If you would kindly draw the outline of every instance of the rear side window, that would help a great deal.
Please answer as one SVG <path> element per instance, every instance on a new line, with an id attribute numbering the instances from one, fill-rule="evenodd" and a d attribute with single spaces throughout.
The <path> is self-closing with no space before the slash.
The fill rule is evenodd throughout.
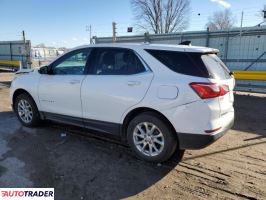
<path id="1" fill-rule="evenodd" d="M 92 51 L 91 56 L 89 56 L 93 59 L 89 62 L 89 74 L 100 75 L 128 75 L 140 73 L 145 71 L 145 68 L 142 63 L 133 51 L 129 49 L 119 48 L 94 48 Z"/>
<path id="2" fill-rule="evenodd" d="M 149 53 L 167 67 L 175 72 L 187 75 L 201 77 L 205 77 L 209 79 L 210 75 L 203 62 L 201 58 L 202 54 L 196 53 L 190 53 L 173 51 L 159 50 L 155 50 L 147 49 L 145 50 Z"/>
<path id="3" fill-rule="evenodd" d="M 230 72 L 228 68 L 225 65 L 219 58 L 219 57 L 214 54 L 204 54 L 206 55 L 202 55 L 201 58 L 208 69 L 209 73 L 211 74 L 213 78 L 222 79 L 227 79 L 231 78 Z"/>

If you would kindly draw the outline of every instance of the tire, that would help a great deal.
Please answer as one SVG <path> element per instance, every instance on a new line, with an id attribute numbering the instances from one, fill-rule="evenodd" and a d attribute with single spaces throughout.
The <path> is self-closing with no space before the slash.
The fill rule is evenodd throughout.
<path id="1" fill-rule="evenodd" d="M 15 103 L 14 108 L 17 117 L 22 124 L 23 125 L 27 127 L 35 127 L 39 125 L 41 120 L 40 117 L 40 115 L 37 107 L 34 101 L 31 96 L 25 93 L 24 93 L 17 96 L 14 103 Z M 25 107 L 22 106 L 24 105 Z M 26 106 L 26 111 L 25 109 Z M 29 117 L 26 117 L 27 116 Z"/>
<path id="2" fill-rule="evenodd" d="M 173 154 L 169 160 L 171 161 L 175 161 L 173 162 L 177 163 L 181 162 L 185 152 L 185 150 L 180 150 L 182 149 L 177 148 L 175 152 Z"/>
<path id="3" fill-rule="evenodd" d="M 131 120 L 128 126 L 127 133 L 127 138 L 129 145 L 139 158 L 146 161 L 158 163 L 163 162 L 169 159 L 173 154 L 177 148 L 177 137 L 169 124 L 163 120 L 158 114 L 151 112 L 146 112 L 140 114 Z"/>

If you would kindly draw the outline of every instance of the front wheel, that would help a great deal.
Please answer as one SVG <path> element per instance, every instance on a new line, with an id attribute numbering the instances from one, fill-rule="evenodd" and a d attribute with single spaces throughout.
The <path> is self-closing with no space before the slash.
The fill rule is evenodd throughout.
<path id="1" fill-rule="evenodd" d="M 14 107 L 15 112 L 20 122 L 25 126 L 29 127 L 33 127 L 39 125 L 40 119 L 40 117 L 39 112 L 35 103 L 33 99 L 27 94 L 21 94 L 17 96 L 14 103 L 15 104 Z"/>
<path id="2" fill-rule="evenodd" d="M 131 148 L 136 154 L 140 158 L 147 161 L 154 162 L 162 162 L 168 160 L 172 156 L 176 149 L 177 145 L 177 138 L 175 134 L 169 124 L 162 120 L 158 114 L 151 112 L 145 112 L 133 118 L 129 124 L 127 131 L 128 142 Z"/>

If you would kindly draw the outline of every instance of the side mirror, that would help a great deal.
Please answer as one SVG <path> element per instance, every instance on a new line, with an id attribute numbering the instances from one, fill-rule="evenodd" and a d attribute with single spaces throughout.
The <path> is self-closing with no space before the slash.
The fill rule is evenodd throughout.
<path id="1" fill-rule="evenodd" d="M 40 68 L 39 71 L 40 74 L 49 74 L 47 75 L 52 74 L 51 71 L 51 67 L 49 66 L 44 66 Z"/>

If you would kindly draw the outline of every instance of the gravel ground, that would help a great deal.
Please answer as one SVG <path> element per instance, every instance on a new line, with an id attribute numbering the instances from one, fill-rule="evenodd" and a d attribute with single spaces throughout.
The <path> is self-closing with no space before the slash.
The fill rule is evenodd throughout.
<path id="1" fill-rule="evenodd" d="M 22 127 L 11 110 L 8 98 L 8 88 L 5 83 L 0 85 L 0 187 L 54 187 L 57 200 L 87 199 L 120 199 L 124 198 L 135 199 L 266 199 L 266 95 L 242 93 L 236 93 L 235 100 L 236 120 L 233 128 L 223 137 L 215 143 L 205 149 L 194 151 L 186 151 L 183 160 L 179 164 L 174 157 L 169 162 L 161 164 L 149 164 L 135 158 L 128 148 L 115 142 L 110 142 L 91 137 L 90 135 L 86 137 L 82 136 L 85 132 L 76 128 L 53 124 L 48 122 L 41 127 L 32 129 Z M 0 81 L 8 81 L 4 77 L 0 75 Z M 60 134 L 66 133 L 65 137 Z"/>

